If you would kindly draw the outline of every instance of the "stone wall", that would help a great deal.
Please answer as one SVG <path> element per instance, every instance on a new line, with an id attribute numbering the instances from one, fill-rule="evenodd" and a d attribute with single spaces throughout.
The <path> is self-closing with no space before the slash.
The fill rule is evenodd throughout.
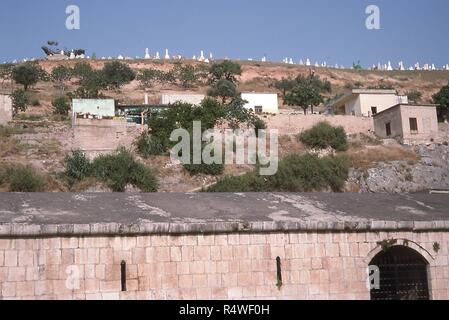
<path id="1" fill-rule="evenodd" d="M 12 102 L 11 98 L 7 95 L 0 95 L 0 125 L 2 125 L 6 124 L 11 121 L 12 121 Z"/>
<path id="2" fill-rule="evenodd" d="M 431 299 L 449 299 L 449 278 L 448 255 L 449 233 L 428 231 L 418 232 L 383 231 L 375 232 L 293 232 L 237 233 L 202 235 L 140 235 L 110 237 L 98 236 L 0 238 L 0 299 L 370 299 L 370 294 L 366 282 L 366 269 L 372 258 L 381 251 L 379 241 L 390 239 L 407 239 L 407 245 L 422 254 L 430 264 Z M 283 284 L 278 290 L 276 274 L 276 257 L 281 257 Z M 127 292 L 121 292 L 121 261 L 126 261 Z M 439 244 L 439 252 L 435 251 L 435 243 Z"/>
<path id="3" fill-rule="evenodd" d="M 79 118 L 74 121 L 73 128 L 73 149 L 79 149 L 85 152 L 89 155 L 94 156 L 101 153 L 107 153 L 113 151 L 122 146 L 129 148 L 137 137 L 141 134 L 142 127 L 140 125 L 132 123 L 127 123 L 125 119 L 113 120 L 101 119 L 79 119 Z"/>
<path id="4" fill-rule="evenodd" d="M 278 129 L 280 135 L 296 135 L 305 130 L 308 130 L 319 122 L 325 121 L 334 126 L 343 126 L 348 134 L 353 134 L 374 132 L 374 123 L 372 118 L 365 117 L 347 116 L 335 115 L 337 116 L 315 115 L 303 115 L 300 111 L 296 112 L 289 112 L 283 111 L 275 116 L 268 116 L 262 119 L 267 122 L 268 129 Z"/>

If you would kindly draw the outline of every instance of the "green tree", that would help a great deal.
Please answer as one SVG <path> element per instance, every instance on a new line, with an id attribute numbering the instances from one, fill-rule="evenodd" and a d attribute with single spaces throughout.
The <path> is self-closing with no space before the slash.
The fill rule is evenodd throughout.
<path id="1" fill-rule="evenodd" d="M 54 112 L 55 114 L 67 116 L 70 108 L 69 102 L 67 98 L 63 96 L 57 98 L 52 101 L 52 105 L 54 109 Z"/>
<path id="2" fill-rule="evenodd" d="M 331 92 L 331 85 L 329 81 L 320 79 L 320 76 L 314 75 L 305 76 L 299 75 L 295 80 L 295 84 L 292 89 L 287 91 L 286 95 L 284 97 L 284 101 L 290 106 L 296 107 L 300 107 L 304 110 L 304 114 L 308 114 L 306 113 L 310 107 L 313 114 L 313 108 L 317 106 L 323 102 L 324 98 L 322 94 Z"/>
<path id="3" fill-rule="evenodd" d="M 116 61 L 111 63 L 106 63 L 102 71 L 103 75 L 107 88 L 112 89 L 118 90 L 124 85 L 129 83 L 135 79 L 136 75 L 134 71 L 127 65 L 120 62 Z"/>
<path id="4" fill-rule="evenodd" d="M 292 79 L 288 78 L 281 78 L 283 79 L 279 80 L 274 83 L 274 87 L 282 93 L 283 97 L 285 97 L 287 91 L 292 89 L 294 87 L 295 83 L 296 82 Z"/>
<path id="5" fill-rule="evenodd" d="M 51 79 L 56 82 L 57 82 L 63 93 L 65 90 L 65 84 L 71 79 L 73 74 L 73 70 L 70 68 L 63 65 L 59 65 L 52 70 L 51 75 Z"/>
<path id="6" fill-rule="evenodd" d="M 211 83 L 215 83 L 221 80 L 226 80 L 233 83 L 235 85 L 237 82 L 237 76 L 241 76 L 242 70 L 240 64 L 232 61 L 227 60 L 220 63 L 215 63 L 211 66 L 209 71 Z"/>
<path id="7" fill-rule="evenodd" d="M 102 97 L 101 90 L 106 89 L 107 87 L 107 82 L 102 71 L 91 70 L 93 71 L 90 73 L 86 73 L 83 77 L 80 82 L 80 87 L 75 91 L 74 96 L 78 98 L 85 99 L 93 99 Z"/>
<path id="8" fill-rule="evenodd" d="M 198 77 L 194 66 L 189 65 L 185 65 L 185 66 L 180 65 L 175 67 L 175 73 L 177 78 L 181 84 L 182 88 L 190 88 L 194 86 L 197 82 L 198 81 Z"/>
<path id="9" fill-rule="evenodd" d="M 12 71 L 12 77 L 15 82 L 19 84 L 23 85 L 25 91 L 27 91 L 30 86 L 34 85 L 38 82 L 40 78 L 42 73 L 42 69 L 35 64 L 29 63 L 25 63 L 15 67 Z"/>
<path id="10" fill-rule="evenodd" d="M 438 106 L 438 114 L 439 118 L 444 120 L 447 116 L 449 113 L 449 82 L 447 85 L 441 88 L 439 92 L 438 92 L 432 96 L 433 102 L 435 104 Z"/>
<path id="11" fill-rule="evenodd" d="M 421 98 L 422 98 L 422 94 L 421 92 L 416 90 L 413 90 L 406 93 L 406 94 L 410 102 L 416 103 L 420 102 Z"/>
<path id="12" fill-rule="evenodd" d="M 157 82 L 161 82 L 161 80 L 163 77 L 163 72 L 159 70 L 151 68 L 152 69 L 145 69 L 139 72 L 137 76 L 137 80 L 141 83 L 142 88 L 147 89 L 151 89 Z"/>
<path id="13" fill-rule="evenodd" d="M 73 69 L 73 76 L 79 79 L 81 85 L 89 79 L 93 75 L 95 71 L 94 71 L 89 63 L 83 62 L 80 62 L 76 63 Z"/>
<path id="14" fill-rule="evenodd" d="M 359 60 L 357 63 L 353 62 L 353 69 L 356 70 L 363 70 L 363 68 Z"/>
<path id="15" fill-rule="evenodd" d="M 13 110 L 13 116 L 15 116 L 20 112 L 24 112 L 27 110 L 29 103 L 29 99 L 25 90 L 21 89 L 16 89 L 11 95 Z"/>
<path id="16" fill-rule="evenodd" d="M 222 101 L 223 104 L 225 104 L 229 98 L 233 98 L 237 96 L 237 89 L 234 83 L 228 80 L 224 79 L 222 79 L 215 83 L 210 87 L 208 91 L 208 95 L 212 97 L 220 97 Z"/>
<path id="17" fill-rule="evenodd" d="M 344 128 L 340 126 L 341 127 L 332 127 L 329 123 L 325 122 L 320 122 L 314 126 L 310 129 L 303 132 L 299 137 L 301 142 L 308 146 L 312 148 L 319 149 L 325 149 L 331 147 L 338 151 L 346 151 L 348 147 L 347 136 Z"/>

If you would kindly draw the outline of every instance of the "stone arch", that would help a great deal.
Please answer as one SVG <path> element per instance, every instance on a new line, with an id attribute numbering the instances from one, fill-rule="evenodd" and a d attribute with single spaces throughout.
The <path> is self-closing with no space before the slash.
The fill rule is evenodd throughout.
<path id="1" fill-rule="evenodd" d="M 429 260 L 418 251 L 409 246 L 401 245 L 394 245 L 378 252 L 370 261 L 368 265 L 373 268 L 373 285 L 370 289 L 370 295 L 372 300 L 430 300 L 430 283 Z"/>
<path id="2" fill-rule="evenodd" d="M 405 246 L 416 251 L 423 256 L 429 265 L 429 266 L 433 266 L 434 260 L 435 262 L 435 257 L 428 251 L 417 243 L 413 241 L 405 239 L 394 239 L 397 241 L 396 243 L 391 245 L 391 247 L 400 246 Z M 382 252 L 384 250 L 381 245 L 382 244 L 378 244 L 375 248 L 370 251 L 367 256 L 364 260 L 365 265 L 369 265 L 372 260 L 373 260 L 375 256 Z"/>

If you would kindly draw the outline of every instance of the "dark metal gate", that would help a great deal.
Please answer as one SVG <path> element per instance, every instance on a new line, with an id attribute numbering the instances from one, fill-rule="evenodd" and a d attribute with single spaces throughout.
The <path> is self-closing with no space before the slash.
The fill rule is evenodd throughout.
<path id="1" fill-rule="evenodd" d="M 371 289 L 371 300 L 430 300 L 429 292 L 427 262 L 419 253 L 412 249 L 404 246 L 396 246 L 380 253 L 371 261 L 370 266 L 377 266 L 380 271 L 380 289 Z"/>

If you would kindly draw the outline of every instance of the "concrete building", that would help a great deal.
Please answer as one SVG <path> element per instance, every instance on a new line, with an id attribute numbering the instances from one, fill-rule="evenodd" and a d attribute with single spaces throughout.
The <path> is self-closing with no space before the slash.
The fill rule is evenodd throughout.
<path id="1" fill-rule="evenodd" d="M 257 114 L 269 113 L 270 114 L 278 114 L 278 95 L 275 93 L 266 93 L 246 92 L 241 93 L 241 98 L 248 102 L 244 106 L 244 108 L 252 110 Z"/>
<path id="2" fill-rule="evenodd" d="M 115 101 L 112 99 L 72 99 L 72 109 L 73 115 L 89 115 L 99 117 L 115 117 Z"/>
<path id="3" fill-rule="evenodd" d="M 134 141 L 142 132 L 145 127 L 136 123 L 129 123 L 126 118 L 110 119 L 88 119 L 78 118 L 73 123 L 73 148 L 84 151 L 89 157 L 94 157 L 99 154 L 107 153 L 115 151 L 120 147 L 124 147 L 128 148 L 132 145 Z"/>
<path id="4" fill-rule="evenodd" d="M 438 138 L 438 127 L 437 110 L 435 105 L 418 105 L 398 104 L 398 105 L 383 111 L 374 116 L 375 134 L 381 138 L 388 139 L 386 138 L 396 139 L 404 144 L 410 145 L 430 143 L 434 139 Z"/>
<path id="5" fill-rule="evenodd" d="M 399 96 L 395 90 L 354 89 L 350 94 L 343 97 L 336 101 L 333 106 L 335 111 L 342 111 L 347 115 L 371 117 L 376 114 L 381 112 L 398 104 L 407 104 L 408 100 L 407 96 Z"/>
<path id="6" fill-rule="evenodd" d="M 204 100 L 205 96 L 206 95 L 198 94 L 176 93 L 165 93 L 160 96 L 162 97 L 161 98 L 160 102 L 162 105 L 166 105 L 173 104 L 178 102 L 185 103 L 195 105 L 200 105 L 203 100 Z"/>
<path id="7" fill-rule="evenodd" d="M 448 209 L 449 195 L 437 194 L 390 195 L 386 194 L 206 194 L 48 194 L 2 193 L 0 200 L 0 299 L 176 299 L 180 300 L 235 299 L 262 299 L 439 300 L 449 299 L 449 216 Z"/>
<path id="8" fill-rule="evenodd" d="M 0 125 L 2 125 L 6 124 L 11 121 L 12 121 L 12 101 L 9 95 L 0 95 Z"/>

